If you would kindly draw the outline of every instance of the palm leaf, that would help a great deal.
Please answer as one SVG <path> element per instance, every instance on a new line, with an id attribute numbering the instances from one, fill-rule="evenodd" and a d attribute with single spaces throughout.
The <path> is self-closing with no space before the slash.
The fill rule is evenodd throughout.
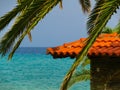
<path id="1" fill-rule="evenodd" d="M 87 57 L 85 61 L 81 64 L 82 69 L 83 68 L 88 65 L 90 64 L 90 59 Z"/>
<path id="2" fill-rule="evenodd" d="M 68 88 L 72 86 L 76 83 L 83 81 L 90 80 L 90 69 L 86 69 L 86 66 L 90 64 L 90 59 L 87 57 L 83 63 L 82 62 L 81 67 L 78 68 L 73 75 L 70 80 L 68 84 Z"/>
<path id="3" fill-rule="evenodd" d="M 63 8 L 62 1 L 63 0 L 60 0 L 59 5 L 60 9 L 62 9 Z"/>
<path id="4" fill-rule="evenodd" d="M 14 54 L 14 53 L 19 46 L 26 35 L 27 34 L 33 29 L 30 29 L 34 27 L 34 25 L 35 24 L 37 23 L 34 23 L 33 25 L 32 23 L 33 26 L 29 26 L 27 30 L 23 32 L 23 33 L 20 37 L 19 39 L 14 46 L 8 57 L 8 60 L 10 60 Z"/>
<path id="5" fill-rule="evenodd" d="M 114 31 L 118 33 L 120 33 L 120 19 L 118 23 L 113 30 Z"/>
<path id="6" fill-rule="evenodd" d="M 68 84 L 75 70 L 78 66 L 80 63 L 82 59 L 83 61 L 84 56 L 86 56 L 89 49 L 94 42 L 98 36 L 102 31 L 106 24 L 113 14 L 115 12 L 116 12 L 117 9 L 120 5 L 120 0 L 99 0 L 96 5 L 89 17 L 88 24 L 88 30 L 90 33 L 89 38 L 88 36 L 88 40 L 85 46 L 77 57 L 75 61 L 70 69 L 66 75 L 63 82 L 60 90 L 67 90 Z"/>
<path id="7" fill-rule="evenodd" d="M 114 28 L 106 27 L 104 28 L 102 32 L 103 33 L 114 33 L 115 32 L 119 34 L 120 32 L 120 19 L 118 23 Z"/>
<path id="8" fill-rule="evenodd" d="M 27 33 L 30 41 L 32 42 L 32 37 L 31 32 L 29 32 Z"/>
<path id="9" fill-rule="evenodd" d="M 74 85 L 74 84 L 79 82 L 84 81 L 90 80 L 90 70 L 84 69 L 80 71 L 75 73 L 71 78 L 71 79 L 68 84 L 68 88 L 69 88 Z"/>
<path id="10" fill-rule="evenodd" d="M 32 22 L 31 25 L 27 26 L 27 27 L 26 31 L 23 32 L 18 41 L 17 41 L 9 55 L 8 59 L 9 61 L 12 57 L 14 53 L 21 43 L 24 38 L 34 27 L 39 21 L 40 18 L 35 17 L 33 20 L 33 24 Z"/>
<path id="11" fill-rule="evenodd" d="M 30 5 L 33 0 L 23 0 L 25 1 L 21 2 L 22 4 L 17 5 L 13 10 L 4 15 L 5 16 L 0 17 L 0 31 L 4 29 L 6 25 L 7 26 L 10 22 L 20 11 L 26 7 L 26 5 Z"/>
<path id="12" fill-rule="evenodd" d="M 27 9 L 31 8 L 29 12 L 29 9 L 28 11 L 23 13 L 22 16 L 19 17 L 20 20 L 16 23 L 19 24 L 22 22 L 23 26 L 21 26 L 22 30 L 21 28 L 20 30 L 20 26 L 17 32 L 15 32 L 20 34 L 18 35 L 21 35 L 19 39 L 15 45 L 14 45 L 13 49 L 10 54 L 9 57 L 9 59 L 12 58 L 13 55 L 15 51 L 18 47 L 25 36 L 26 34 L 30 32 L 39 21 L 43 18 L 44 18 L 45 15 L 55 6 L 59 3 L 59 0 L 52 0 L 44 1 L 44 0 L 40 2 L 41 1 L 37 0 L 38 2 L 32 4 L 34 5 L 30 4 L 33 6 L 31 6 Z M 5 41 L 4 39 L 4 41 L 0 44 L 5 44 L 3 45 L 2 46 L 2 50 L 1 48 L 2 52 L 3 56 L 5 51 L 5 54 L 7 50 L 6 48 L 3 52 L 3 48 L 5 48 L 4 45 L 6 44 L 3 42 L 8 40 L 8 36 Z M 11 42 L 12 41 L 10 41 L 9 40 L 7 48 L 11 48 L 8 46 L 12 45 Z M 11 39 L 11 40 L 15 39 L 17 36 Z M 30 23 L 30 25 L 28 25 L 31 20 L 33 21 Z M 14 28 L 18 27 L 17 25 L 13 27 Z M 8 32 L 8 35 L 5 36 L 7 36 L 11 34 Z M 32 15 L 28 14 L 28 13 L 32 13 Z M 11 29 L 11 31 L 15 31 L 12 29 Z M 29 15 L 29 18 L 27 18 L 28 16 Z M 34 10 L 31 10 L 32 9 Z"/>
<path id="13" fill-rule="evenodd" d="M 113 29 L 109 27 L 105 27 L 102 32 L 103 33 L 113 33 Z"/>
<path id="14" fill-rule="evenodd" d="M 32 36 L 30 32 L 28 32 L 28 37 L 31 42 L 32 42 Z M 23 9 L 20 13 L 24 13 L 24 12 L 29 6 L 28 5 L 24 8 Z M 24 0 L 17 0 L 18 4 L 22 4 L 22 1 Z M 31 20 L 28 25 L 27 28 L 29 26 L 32 20 Z"/>
<path id="15" fill-rule="evenodd" d="M 90 0 L 79 0 L 80 3 L 83 11 L 85 13 L 86 12 L 90 12 L 91 5 Z"/>

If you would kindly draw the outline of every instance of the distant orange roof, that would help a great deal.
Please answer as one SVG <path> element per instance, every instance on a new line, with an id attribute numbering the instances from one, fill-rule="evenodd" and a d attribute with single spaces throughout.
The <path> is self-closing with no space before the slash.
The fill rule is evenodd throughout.
<path id="1" fill-rule="evenodd" d="M 92 46 L 89 50 L 88 52 L 88 56 L 113 56 L 120 57 L 120 34 L 114 33 L 110 34 L 103 34 L 99 35 L 99 36 L 96 40 Z M 55 47 L 49 48 L 47 48 L 47 54 L 51 54 L 54 58 L 60 58 L 69 57 L 73 58 L 77 56 L 84 46 L 85 45 L 84 42 L 86 38 L 82 38 L 79 40 L 77 40 L 73 42 L 68 43 L 64 43 L 63 45 Z"/>

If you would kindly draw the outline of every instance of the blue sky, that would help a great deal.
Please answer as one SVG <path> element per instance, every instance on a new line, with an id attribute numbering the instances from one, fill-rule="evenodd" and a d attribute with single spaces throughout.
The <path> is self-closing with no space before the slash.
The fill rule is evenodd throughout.
<path id="1" fill-rule="evenodd" d="M 48 14 L 46 16 L 32 31 L 33 40 L 31 43 L 28 39 L 28 37 L 26 37 L 23 41 L 21 45 L 21 47 L 44 47 L 55 46 L 60 45 L 66 42 L 70 42 L 78 39 L 82 37 L 87 37 L 86 22 L 88 17 L 87 14 L 83 14 L 81 10 L 81 8 L 79 4 L 78 0 L 63 0 L 63 10 L 60 10 L 58 5 Z M 11 10 L 15 7 L 16 3 L 16 0 L 0 0 L 0 16 L 4 15 L 7 12 Z M 116 25 L 120 17 L 119 16 L 120 13 L 114 15 L 110 21 L 109 20 L 108 26 L 113 27 Z M 9 27 L 6 27 L 4 32 L 1 32 L 0 36 L 2 36 L 6 31 L 7 30 L 12 26 L 12 23 L 11 23 L 7 26 Z M 94 0 L 92 0 L 93 3 Z"/>

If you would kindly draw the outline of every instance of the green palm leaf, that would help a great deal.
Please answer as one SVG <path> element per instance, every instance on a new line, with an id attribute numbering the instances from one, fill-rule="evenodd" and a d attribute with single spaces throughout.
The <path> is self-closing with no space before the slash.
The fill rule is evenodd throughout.
<path id="1" fill-rule="evenodd" d="M 60 90 L 67 90 L 68 84 L 75 70 L 82 60 L 83 60 L 84 56 L 86 56 L 89 49 L 94 42 L 95 40 L 102 31 L 106 24 L 113 14 L 115 11 L 116 13 L 116 11 L 120 5 L 120 0 L 99 0 L 96 5 L 94 9 L 93 9 L 91 14 L 90 15 L 88 23 L 88 30 L 90 34 L 88 38 L 87 42 L 85 46 L 82 50 L 78 56 L 70 69 L 66 75 L 63 82 Z"/>
<path id="2" fill-rule="evenodd" d="M 17 0 L 18 4 L 14 9 L 6 14 L 2 17 L 0 19 L 0 30 L 4 30 L 3 29 L 13 18 L 17 17 L 14 24 L 10 30 L 3 36 L 0 42 L 0 52 L 3 57 L 7 52 L 13 48 L 14 48 L 15 44 L 14 46 L 15 42 L 18 46 L 17 42 L 19 42 L 19 40 L 17 40 L 21 37 L 19 36 L 22 36 L 23 32 L 28 30 L 29 25 L 33 26 L 30 28 L 33 29 L 36 24 L 43 18 L 44 18 L 45 15 L 55 6 L 59 3 L 60 3 L 60 7 L 62 8 L 62 0 Z M 87 9 L 83 9 L 87 11 L 88 11 L 88 8 L 90 8 L 90 1 L 88 0 L 84 0 L 83 3 L 84 5 L 82 7 Z M 28 35 L 31 41 L 32 38 L 30 33 L 31 29 L 28 33 Z M 38 18 L 37 20 L 39 21 L 35 21 L 36 19 L 37 18 Z M 12 56 L 11 54 L 10 56 Z"/>
<path id="3" fill-rule="evenodd" d="M 28 32 L 28 37 L 31 42 L 32 40 L 32 36 L 30 32 Z M 23 9 L 20 13 L 23 13 L 29 6 L 28 5 L 24 8 Z M 22 4 L 23 0 L 17 0 L 18 4 Z M 28 22 L 31 23 L 31 22 L 32 21 Z M 29 23 L 28 26 L 30 25 Z"/>
<path id="4" fill-rule="evenodd" d="M 85 13 L 86 12 L 90 12 L 91 5 L 90 0 L 79 0 L 80 3 L 82 7 L 83 12 Z"/>
<path id="5" fill-rule="evenodd" d="M 88 65 L 90 64 L 90 59 L 87 57 L 85 61 L 81 64 L 82 69 L 83 68 Z"/>
<path id="6" fill-rule="evenodd" d="M 33 2 L 28 6 L 30 7 L 27 7 L 25 11 L 20 14 L 17 18 L 14 25 L 13 26 L 2 38 L 2 39 L 0 43 L 0 53 L 3 55 L 5 55 L 8 50 L 13 46 L 15 41 L 16 41 L 16 38 L 20 38 L 19 37 L 22 33 L 28 29 L 29 31 L 29 29 L 33 29 L 36 24 L 43 18 L 44 18 L 45 15 L 55 6 L 59 3 L 59 0 L 33 0 Z M 29 25 L 31 25 L 30 28 L 27 28 L 28 25 L 31 20 L 34 21 Z"/>
<path id="7" fill-rule="evenodd" d="M 120 33 L 120 19 L 118 23 L 113 30 L 114 31 L 118 33 Z"/>
<path id="8" fill-rule="evenodd" d="M 71 88 L 69 87 L 73 86 L 73 84 L 83 81 L 91 80 L 90 79 L 90 70 L 84 69 L 83 69 L 80 71 L 75 73 L 71 78 L 71 79 L 68 84 L 68 88 Z"/>
<path id="9" fill-rule="evenodd" d="M 82 62 L 81 67 L 78 68 L 73 75 L 70 80 L 68 84 L 68 88 L 72 86 L 76 83 L 83 81 L 90 80 L 90 69 L 86 69 L 86 66 L 90 65 L 90 59 L 87 57 L 83 63 Z"/>
<path id="10" fill-rule="evenodd" d="M 114 28 L 106 27 L 103 29 L 102 33 L 118 33 L 119 35 L 120 31 L 120 20 L 118 23 Z"/>
<path id="11" fill-rule="evenodd" d="M 9 24 L 12 19 L 22 10 L 28 5 L 30 5 L 33 0 L 22 0 L 24 1 L 20 3 L 22 4 L 17 5 L 13 10 L 4 15 L 5 16 L 0 17 L 0 31 L 3 30 L 4 27 Z"/>
<path id="12" fill-rule="evenodd" d="M 17 41 L 9 55 L 8 59 L 11 59 L 14 53 L 19 46 L 22 41 L 26 35 L 27 34 L 30 32 L 39 21 L 40 18 L 37 18 L 37 17 L 33 19 L 33 23 L 30 24 L 32 25 L 27 26 L 27 27 L 26 31 L 23 32 L 18 41 Z"/>
<path id="13" fill-rule="evenodd" d="M 48 1 L 41 2 L 41 7 L 40 6 L 39 7 L 40 3 L 37 2 L 36 4 L 38 4 L 38 8 L 37 6 L 38 9 L 35 8 L 35 10 L 31 11 L 34 12 L 32 11 L 37 12 L 38 12 L 36 16 L 32 18 L 32 21 L 28 27 L 29 20 L 28 22 L 27 20 L 27 25 L 26 23 L 27 27 L 24 28 L 26 29 L 25 32 L 24 31 L 15 45 L 14 45 L 13 49 L 10 54 L 9 57 L 9 59 L 11 59 L 15 51 L 19 46 L 21 42 L 26 35 L 28 33 L 33 29 L 36 24 L 37 26 L 37 24 L 50 10 L 59 3 L 59 0 L 58 1 L 56 0 L 50 0 Z M 30 15 L 28 13 L 26 14 L 25 12 L 25 15 Z M 38 11 L 34 11 L 36 10 Z"/>
<path id="14" fill-rule="evenodd" d="M 118 23 L 114 28 L 106 27 L 104 28 L 102 32 L 103 33 L 115 33 L 115 32 L 119 34 L 120 32 L 120 19 Z"/>
<path id="15" fill-rule="evenodd" d="M 109 27 L 105 27 L 102 32 L 103 33 L 113 33 L 113 29 Z"/>

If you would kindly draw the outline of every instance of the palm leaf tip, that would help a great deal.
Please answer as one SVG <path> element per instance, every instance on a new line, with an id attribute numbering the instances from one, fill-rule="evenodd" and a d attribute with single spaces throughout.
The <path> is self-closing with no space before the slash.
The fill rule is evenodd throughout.
<path id="1" fill-rule="evenodd" d="M 28 32 L 28 37 L 31 42 L 32 42 L 32 36 L 30 32 Z"/>
<path id="2" fill-rule="evenodd" d="M 62 0 L 60 0 L 59 3 L 59 5 L 60 9 L 64 9 L 63 8 Z"/>
<path id="3" fill-rule="evenodd" d="M 86 13 L 90 13 L 91 9 L 90 11 L 91 5 L 90 0 L 79 0 L 80 3 L 83 11 L 84 13 L 88 12 Z"/>

